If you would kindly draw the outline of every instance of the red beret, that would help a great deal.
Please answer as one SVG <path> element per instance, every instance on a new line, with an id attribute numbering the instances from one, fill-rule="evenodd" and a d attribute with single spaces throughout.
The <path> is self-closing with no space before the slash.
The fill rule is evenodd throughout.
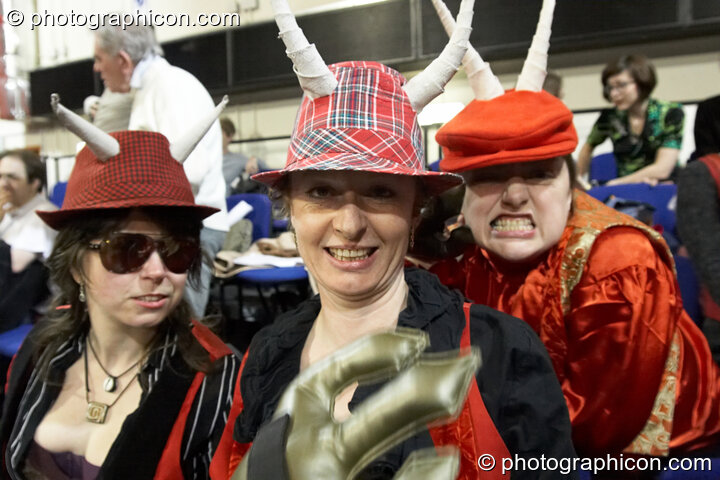
<path id="1" fill-rule="evenodd" d="M 500 96 L 487 101 L 474 100 L 436 133 L 436 140 L 443 148 L 443 158 L 439 166 L 443 171 L 456 172 L 496 165 L 547 159 L 572 153 L 579 142 L 573 123 L 573 114 L 562 101 L 547 92 L 519 91 L 511 90 Z"/>

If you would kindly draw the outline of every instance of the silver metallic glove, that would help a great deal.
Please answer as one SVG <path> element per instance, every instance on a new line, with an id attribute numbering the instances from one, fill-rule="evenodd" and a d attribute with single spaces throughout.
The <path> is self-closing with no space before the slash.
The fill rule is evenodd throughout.
<path id="1" fill-rule="evenodd" d="M 236 480 L 258 480 L 269 478 L 296 480 L 314 479 L 323 480 L 351 479 L 380 454 L 426 427 L 428 423 L 449 420 L 458 415 L 465 400 L 470 382 L 480 364 L 480 355 L 476 350 L 460 356 L 457 351 L 422 355 L 429 342 L 426 334 L 418 330 L 400 329 L 394 332 L 382 333 L 362 338 L 301 372 L 287 388 L 282 397 L 271 422 L 260 430 L 249 453 L 245 457 L 232 478 Z M 432 449 L 410 455 L 395 479 L 455 479 L 460 459 L 455 451 L 439 456 Z M 334 402 L 337 395 L 350 384 L 383 380 L 395 375 L 393 379 L 354 410 L 351 417 L 342 423 L 333 419 Z"/>

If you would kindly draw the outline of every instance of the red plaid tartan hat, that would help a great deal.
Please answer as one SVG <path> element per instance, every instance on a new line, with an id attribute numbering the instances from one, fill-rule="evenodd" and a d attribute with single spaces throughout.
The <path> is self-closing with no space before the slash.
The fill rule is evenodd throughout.
<path id="1" fill-rule="evenodd" d="M 104 161 L 99 160 L 89 147 L 85 147 L 79 152 L 67 185 L 65 198 L 61 209 L 56 211 L 39 211 L 35 212 L 52 228 L 59 229 L 70 219 L 100 210 L 158 206 L 182 209 L 184 215 L 194 215 L 198 221 L 218 211 L 216 208 L 196 205 L 191 187 L 181 164 L 171 156 L 168 139 L 160 133 L 143 131 L 120 131 L 109 134 L 120 143 L 120 153 Z"/>
<path id="2" fill-rule="evenodd" d="M 338 79 L 338 85 L 330 95 L 313 99 L 305 96 L 298 112 L 284 169 L 256 174 L 251 178 L 272 187 L 282 176 L 294 171 L 354 170 L 381 173 L 417 176 L 423 180 L 429 194 L 436 194 L 463 182 L 460 177 L 446 173 L 426 171 L 423 166 L 423 148 L 420 128 L 407 94 L 401 88 L 405 81 L 404 77 L 396 71 L 382 64 L 374 62 L 353 61 L 340 63 L 328 66 Z"/>

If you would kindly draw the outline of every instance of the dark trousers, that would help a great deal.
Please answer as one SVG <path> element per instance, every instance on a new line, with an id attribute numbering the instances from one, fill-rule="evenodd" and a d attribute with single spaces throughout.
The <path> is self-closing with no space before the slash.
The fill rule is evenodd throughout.
<path id="1" fill-rule="evenodd" d="M 10 247 L 4 241 L 0 241 L 0 332 L 11 330 L 30 318 L 34 307 L 47 299 L 49 295 L 48 282 L 49 277 L 47 267 L 38 260 L 33 261 L 22 272 L 13 273 L 11 267 Z"/>

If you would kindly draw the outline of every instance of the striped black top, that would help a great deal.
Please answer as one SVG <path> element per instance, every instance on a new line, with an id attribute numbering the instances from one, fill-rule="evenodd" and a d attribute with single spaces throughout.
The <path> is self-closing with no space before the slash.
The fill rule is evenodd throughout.
<path id="1" fill-rule="evenodd" d="M 127 417 L 100 470 L 99 478 L 152 478 L 196 372 L 190 370 L 182 359 L 177 347 L 177 339 L 168 333 L 162 347 L 149 356 L 139 375 L 143 393 L 137 410 Z M 208 479 L 209 466 L 222 435 L 234 400 L 235 386 L 241 362 L 235 354 L 219 357 L 209 373 L 205 375 L 194 397 L 187 417 L 180 450 L 180 462 L 185 479 Z M 1 431 L 7 432 L 12 424 L 5 454 L 5 464 L 8 471 L 3 473 L 3 478 L 23 479 L 24 462 L 37 427 L 56 399 L 61 389 L 66 371 L 83 353 L 85 338 L 84 334 L 65 343 L 55 352 L 51 361 L 49 379 L 43 380 L 35 368 L 30 372 L 27 382 L 10 381 L 5 401 L 21 394 L 16 413 L 7 412 L 8 405 L 4 406 Z M 12 375 L 20 375 L 13 366 Z"/>

